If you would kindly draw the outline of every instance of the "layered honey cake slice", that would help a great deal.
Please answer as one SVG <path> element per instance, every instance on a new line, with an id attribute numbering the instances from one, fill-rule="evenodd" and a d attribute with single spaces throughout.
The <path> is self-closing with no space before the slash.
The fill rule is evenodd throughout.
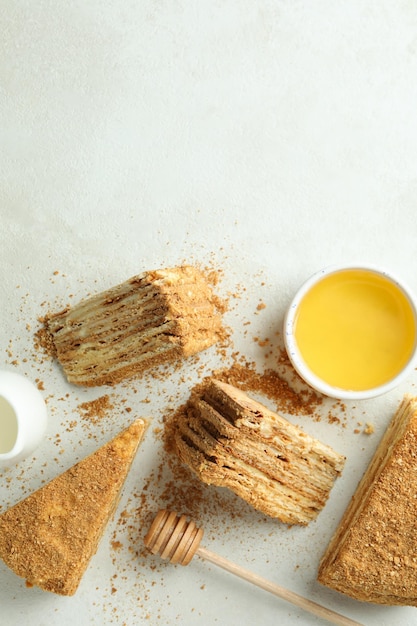
<path id="1" fill-rule="evenodd" d="M 328 546 L 319 566 L 318 579 L 320 583 L 361 601 L 391 605 L 417 605 L 417 398 L 406 395 L 386 431 L 345 512 L 337 529 Z"/>
<path id="2" fill-rule="evenodd" d="M 0 515 L 0 557 L 17 575 L 26 579 L 27 583 L 58 594 L 70 596 L 75 593 L 91 558 L 95 553 L 106 526 L 117 506 L 120 492 L 147 426 L 146 420 L 138 419 L 111 441 Z"/>
<path id="3" fill-rule="evenodd" d="M 39 334 L 41 344 L 58 359 L 69 382 L 79 385 L 92 386 L 116 383 L 160 364 L 188 357 L 211 346 L 219 340 L 222 332 L 221 316 L 216 305 L 216 300 L 202 272 L 191 265 L 145 272 L 106 291 L 90 297 L 71 307 L 57 313 L 45 316 L 43 332 Z"/>
<path id="4" fill-rule="evenodd" d="M 227 487 L 258 510 L 285 523 L 305 525 L 316 517 L 325 504 L 335 480 L 342 470 L 345 458 L 326 445 L 308 435 L 282 417 L 248 396 L 242 390 L 217 380 L 212 379 L 192 393 L 188 403 L 177 414 L 170 425 L 167 432 L 173 441 L 173 447 L 180 459 L 192 469 L 204 483 Z"/>

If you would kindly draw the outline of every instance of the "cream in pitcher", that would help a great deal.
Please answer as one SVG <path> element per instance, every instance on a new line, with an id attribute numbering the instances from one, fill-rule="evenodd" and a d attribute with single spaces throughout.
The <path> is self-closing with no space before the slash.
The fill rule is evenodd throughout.
<path id="1" fill-rule="evenodd" d="M 43 439 L 47 424 L 47 412 L 44 400 L 40 392 L 33 383 L 20 374 L 8 371 L 0 371 L 0 466 L 9 466 L 31 454 Z"/>

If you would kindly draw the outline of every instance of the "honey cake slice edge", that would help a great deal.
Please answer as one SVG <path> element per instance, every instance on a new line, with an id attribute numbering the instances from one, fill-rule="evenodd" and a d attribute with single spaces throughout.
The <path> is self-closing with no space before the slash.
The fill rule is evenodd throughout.
<path id="1" fill-rule="evenodd" d="M 417 398 L 405 395 L 382 438 L 319 564 L 318 581 L 324 585 L 358 600 L 379 604 L 417 606 L 417 546 L 415 539 L 417 512 Z"/>
<path id="2" fill-rule="evenodd" d="M 132 424 L 103 446 L 0 515 L 0 556 L 7 566 L 19 576 L 25 578 L 30 586 L 36 585 L 44 590 L 63 595 L 74 595 L 83 575 L 118 504 L 122 488 L 136 453 L 148 426 L 147 420 L 137 419 Z"/>
<path id="3" fill-rule="evenodd" d="M 336 479 L 343 469 L 345 458 L 326 445 L 311 437 L 236 387 L 211 379 L 197 391 L 193 390 L 187 404 L 176 416 L 173 426 L 174 450 L 182 461 L 192 469 L 204 483 L 227 487 L 258 510 L 285 523 L 305 525 L 314 519 L 325 504 Z"/>
<path id="4" fill-rule="evenodd" d="M 47 314 L 44 319 L 44 330 L 37 333 L 38 344 L 48 351 L 60 364 L 68 381 L 74 384 L 88 386 L 111 385 L 136 375 L 140 376 L 150 368 L 189 357 L 215 344 L 223 335 L 222 322 L 216 299 L 202 271 L 197 268 L 186 266 L 149 271 L 133 277 L 116 286 L 82 300 L 77 304 L 56 313 Z M 153 344 L 148 340 L 151 333 Z"/>

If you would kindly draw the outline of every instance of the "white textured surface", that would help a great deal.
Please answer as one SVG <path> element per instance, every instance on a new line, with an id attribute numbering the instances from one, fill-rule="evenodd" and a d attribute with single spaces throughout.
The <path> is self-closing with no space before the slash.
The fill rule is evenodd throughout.
<path id="1" fill-rule="evenodd" d="M 357 260 L 386 265 L 417 291 L 415 266 L 417 175 L 417 5 L 411 1 L 334 0 L 127 1 L 2 0 L 0 11 L 0 104 L 1 108 L 0 249 L 0 365 L 43 380 L 51 414 L 47 438 L 35 457 L 1 478 L 0 506 L 4 508 L 97 446 L 82 428 L 67 431 L 71 406 L 100 394 L 68 387 L 56 366 L 36 363 L 27 323 L 34 329 L 44 301 L 61 304 L 118 283 L 141 271 L 188 261 L 221 266 L 225 273 L 220 294 L 246 283 L 247 290 L 227 320 L 234 329 L 237 348 L 263 365 L 263 353 L 242 331 L 244 322 L 251 319 L 253 332 L 265 337 L 278 329 L 286 306 L 302 280 L 324 265 Z M 184 569 L 146 564 L 136 570 L 124 550 L 111 554 L 110 540 L 117 523 L 113 521 L 74 599 L 61 598 L 28 588 L 0 563 L 0 623 L 10 626 L 26 623 L 36 626 L 73 624 L 76 612 L 78 625 L 103 624 L 255 624 L 309 625 L 323 623 L 198 561 Z M 289 530 L 247 511 L 235 520 L 201 520 L 208 530 L 206 546 L 268 577 L 368 625 L 416 624 L 416 609 L 367 606 L 329 592 L 314 582 L 318 560 L 403 392 L 414 391 L 416 375 L 386 397 L 348 406 L 347 426 L 299 419 L 298 423 L 348 455 L 347 467 L 323 513 L 310 528 Z M 150 434 L 139 454 L 123 498 L 137 491 L 160 458 L 160 442 Z M 172 383 L 169 379 L 151 394 L 147 388 L 128 398 L 136 414 L 150 414 L 159 426 Z M 374 422 L 376 434 L 367 438 L 353 433 L 357 420 Z M 104 441 L 120 427 L 116 418 L 94 437 Z M 199 366 L 217 365 L 215 352 L 202 355 Z M 260 299 L 268 306 L 255 316 Z M 141 393 L 152 401 L 141 405 Z"/>

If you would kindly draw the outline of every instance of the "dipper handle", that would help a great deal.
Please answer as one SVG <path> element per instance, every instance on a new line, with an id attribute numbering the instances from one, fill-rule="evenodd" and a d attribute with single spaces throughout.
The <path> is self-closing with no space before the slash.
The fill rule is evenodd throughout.
<path id="1" fill-rule="evenodd" d="M 192 560 L 194 553 L 227 571 L 259 587 L 308 612 L 339 626 L 363 626 L 363 625 L 280 586 L 267 580 L 248 570 L 200 546 L 204 530 L 196 527 L 194 521 L 188 521 L 186 516 L 164 510 L 160 510 L 156 516 L 144 540 L 145 546 L 154 554 L 159 554 L 162 558 L 167 559 L 172 563 L 187 565 Z"/>

